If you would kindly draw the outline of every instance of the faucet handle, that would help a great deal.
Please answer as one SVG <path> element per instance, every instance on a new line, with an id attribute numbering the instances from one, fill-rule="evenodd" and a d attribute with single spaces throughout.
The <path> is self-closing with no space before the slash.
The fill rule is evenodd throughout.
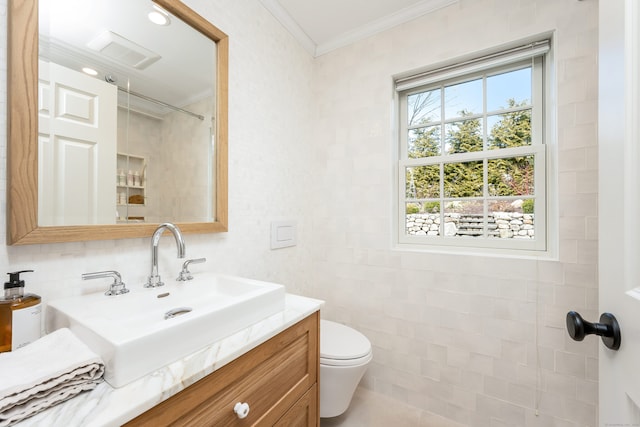
<path id="1" fill-rule="evenodd" d="M 187 267 L 191 264 L 200 263 L 204 263 L 206 260 L 206 258 L 198 258 L 196 259 L 190 259 L 184 262 L 182 268 L 182 270 L 176 280 L 179 281 L 185 281 L 192 280 L 193 278 Z"/>
<path id="2" fill-rule="evenodd" d="M 113 282 L 110 287 L 104 294 L 108 296 L 119 295 L 124 294 L 129 292 L 129 289 L 127 289 L 125 283 L 121 279 L 121 275 L 116 271 L 110 270 L 112 271 L 104 271 L 89 273 L 85 273 L 81 276 L 83 280 L 102 278 L 110 277 L 113 278 Z"/>

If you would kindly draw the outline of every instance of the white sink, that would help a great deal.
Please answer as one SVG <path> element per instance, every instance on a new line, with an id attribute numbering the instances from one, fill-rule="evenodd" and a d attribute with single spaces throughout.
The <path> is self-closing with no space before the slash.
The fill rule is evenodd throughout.
<path id="1" fill-rule="evenodd" d="M 133 286 L 130 293 L 117 296 L 106 296 L 102 293 L 66 298 L 52 301 L 47 305 L 47 332 L 65 327 L 69 328 L 105 361 L 105 380 L 114 387 L 120 387 L 270 316 L 284 310 L 285 288 L 281 285 L 238 277 L 207 274 L 199 274 L 192 281 L 171 283 L 158 288 L 146 289 Z M 176 313 L 174 317 L 166 316 L 170 312 Z"/>

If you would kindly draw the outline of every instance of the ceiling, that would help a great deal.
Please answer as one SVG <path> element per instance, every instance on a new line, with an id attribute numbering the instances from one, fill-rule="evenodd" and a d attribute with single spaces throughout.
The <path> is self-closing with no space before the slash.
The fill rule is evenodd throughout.
<path id="1" fill-rule="evenodd" d="M 435 10 L 457 2 L 457 0 L 302 0 L 261 0 L 262 4 L 283 24 L 311 55 L 318 56 L 393 27 L 421 16 Z"/>

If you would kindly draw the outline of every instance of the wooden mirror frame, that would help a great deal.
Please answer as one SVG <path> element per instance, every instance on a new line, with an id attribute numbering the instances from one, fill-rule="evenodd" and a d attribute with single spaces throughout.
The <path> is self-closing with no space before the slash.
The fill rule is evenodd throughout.
<path id="1" fill-rule="evenodd" d="M 62 226 L 38 226 L 38 28 L 38 0 L 9 0 L 8 15 L 8 57 L 7 90 L 8 94 L 7 131 L 7 245 L 16 245 L 132 238 L 151 236 L 159 224 L 125 224 Z M 216 145 L 215 222 L 177 223 L 183 233 L 210 233 L 227 231 L 228 209 L 228 36 L 202 17 L 178 0 L 153 0 L 160 6 L 209 38 L 216 42 Z"/>

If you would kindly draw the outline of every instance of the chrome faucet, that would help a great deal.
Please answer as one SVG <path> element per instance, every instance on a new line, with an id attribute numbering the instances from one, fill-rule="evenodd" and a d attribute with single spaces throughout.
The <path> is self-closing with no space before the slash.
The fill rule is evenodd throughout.
<path id="1" fill-rule="evenodd" d="M 108 296 L 121 295 L 129 292 L 124 282 L 122 282 L 121 275 L 116 271 L 110 270 L 112 271 L 104 271 L 89 273 L 85 273 L 81 276 L 83 280 L 95 279 L 100 278 L 105 278 L 109 277 L 114 279 L 109 289 L 104 294 Z"/>
<path id="2" fill-rule="evenodd" d="M 186 281 L 193 280 L 193 277 L 188 269 L 189 265 L 192 264 L 198 263 L 202 263 L 206 261 L 206 258 L 200 258 L 196 259 L 190 259 L 184 262 L 182 268 L 182 269 L 176 281 Z"/>
<path id="3" fill-rule="evenodd" d="M 158 246 L 160 238 L 165 230 L 171 231 L 175 239 L 177 247 L 177 258 L 185 258 L 185 243 L 180 229 L 175 225 L 171 223 L 164 223 L 159 225 L 153 234 L 151 241 L 151 273 L 146 284 L 143 286 L 148 288 L 153 287 L 158 287 L 164 285 L 158 273 Z"/>

